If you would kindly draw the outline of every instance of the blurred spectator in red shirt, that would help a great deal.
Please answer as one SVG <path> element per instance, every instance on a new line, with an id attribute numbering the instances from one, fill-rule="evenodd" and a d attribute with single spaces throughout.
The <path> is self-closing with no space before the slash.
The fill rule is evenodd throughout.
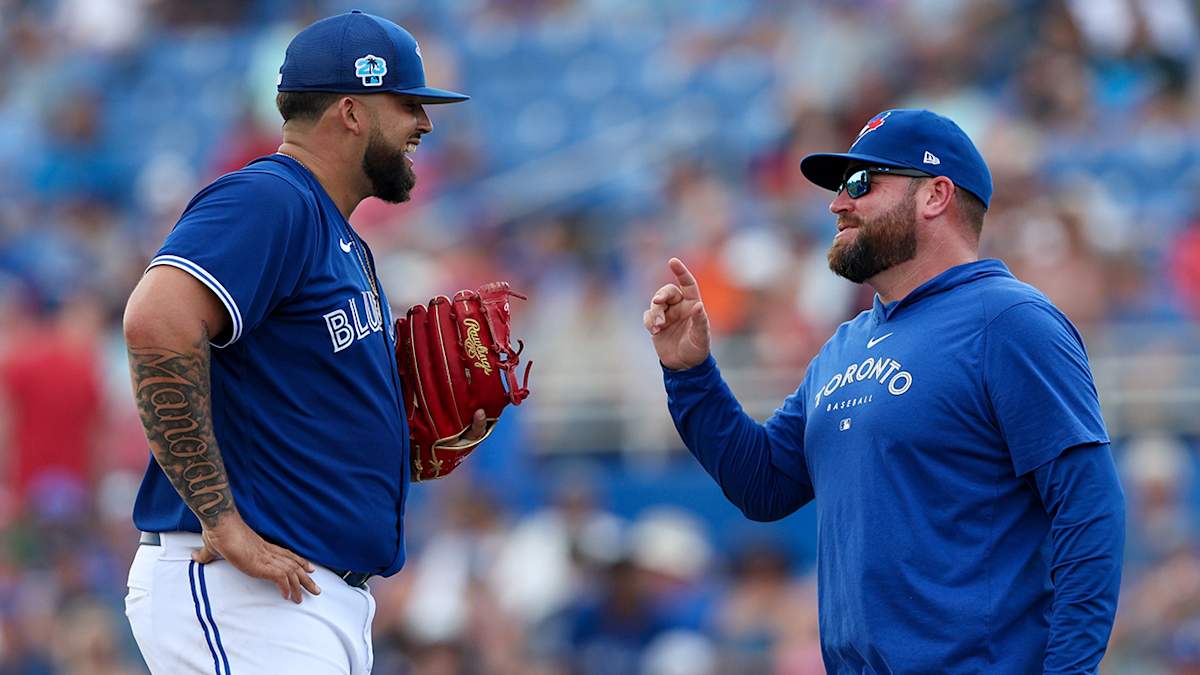
<path id="1" fill-rule="evenodd" d="M 33 499 L 43 505 L 81 495 L 92 483 L 92 448 L 103 411 L 102 377 L 97 339 L 104 321 L 100 306 L 91 296 L 80 294 L 66 301 L 47 316 L 22 324 L 6 343 L 0 356 L 0 395 L 7 421 L 4 446 L 10 450 L 5 472 L 7 486 L 20 509 L 29 508 Z"/>
<path id="2" fill-rule="evenodd" d="M 1178 234 L 1169 249 L 1169 275 L 1184 309 L 1194 316 L 1200 316 L 1200 221 L 1194 221 L 1187 229 Z"/>

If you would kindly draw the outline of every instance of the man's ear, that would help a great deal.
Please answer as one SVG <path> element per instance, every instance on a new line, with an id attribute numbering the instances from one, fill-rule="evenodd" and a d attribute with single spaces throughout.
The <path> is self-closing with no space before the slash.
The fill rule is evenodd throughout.
<path id="1" fill-rule="evenodd" d="M 924 196 L 918 205 L 920 212 L 927 218 L 932 219 L 944 214 L 950 208 L 954 198 L 956 187 L 951 180 L 945 177 L 937 176 L 928 182 L 925 190 L 921 190 Z"/>
<path id="2" fill-rule="evenodd" d="M 355 135 L 366 134 L 369 128 L 369 113 L 362 101 L 350 96 L 345 96 L 340 98 L 334 106 L 339 123 L 348 131 Z"/>

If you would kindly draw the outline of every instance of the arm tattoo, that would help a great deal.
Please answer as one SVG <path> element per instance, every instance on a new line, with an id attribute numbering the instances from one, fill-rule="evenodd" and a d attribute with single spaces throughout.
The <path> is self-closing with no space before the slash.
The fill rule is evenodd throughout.
<path id="1" fill-rule="evenodd" d="M 185 354 L 163 348 L 129 346 L 128 351 L 135 396 L 144 430 L 156 460 L 188 506 L 207 527 L 213 525 L 221 514 L 235 509 L 227 475 L 212 427 L 211 408 L 209 335 L 206 328 L 198 343 Z"/>

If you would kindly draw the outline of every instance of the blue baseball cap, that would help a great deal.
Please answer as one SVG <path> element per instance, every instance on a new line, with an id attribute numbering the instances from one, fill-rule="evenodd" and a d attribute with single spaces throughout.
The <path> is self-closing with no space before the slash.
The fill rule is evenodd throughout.
<path id="1" fill-rule="evenodd" d="M 389 92 L 415 97 L 425 104 L 453 103 L 468 100 L 469 96 L 455 92 L 426 86 L 421 51 L 416 39 L 401 26 L 387 19 L 354 10 L 350 12 L 319 20 L 298 33 L 288 45 L 284 62 L 279 73 L 278 92 L 316 91 L 321 92 L 363 94 Z"/>
<path id="2" fill-rule="evenodd" d="M 948 178 L 957 186 L 971 193 L 988 206 L 993 188 L 990 172 L 985 161 L 972 141 L 954 121 L 928 110 L 908 109 L 894 109 L 877 114 L 863 127 L 847 153 L 820 153 L 807 155 L 801 162 L 801 170 L 805 177 L 816 185 L 835 191 L 840 187 L 848 167 L 853 161 L 896 168 L 913 169 Z"/>

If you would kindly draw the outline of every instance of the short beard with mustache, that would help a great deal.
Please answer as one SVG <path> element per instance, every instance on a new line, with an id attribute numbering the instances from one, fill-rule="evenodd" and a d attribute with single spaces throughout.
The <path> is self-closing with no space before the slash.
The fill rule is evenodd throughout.
<path id="1" fill-rule="evenodd" d="M 915 206 L 916 180 L 911 180 L 906 196 L 891 209 L 870 221 L 857 221 L 858 233 L 853 242 L 849 243 L 834 242 L 827 254 L 828 263 L 831 271 L 855 283 L 861 283 L 890 268 L 914 258 L 917 252 Z"/>
<path id="2" fill-rule="evenodd" d="M 403 148 L 398 149 L 388 145 L 377 128 L 373 128 L 370 134 L 362 162 L 362 168 L 371 185 L 372 195 L 388 203 L 401 203 L 409 200 L 416 181 L 416 176 L 405 160 Z"/>

